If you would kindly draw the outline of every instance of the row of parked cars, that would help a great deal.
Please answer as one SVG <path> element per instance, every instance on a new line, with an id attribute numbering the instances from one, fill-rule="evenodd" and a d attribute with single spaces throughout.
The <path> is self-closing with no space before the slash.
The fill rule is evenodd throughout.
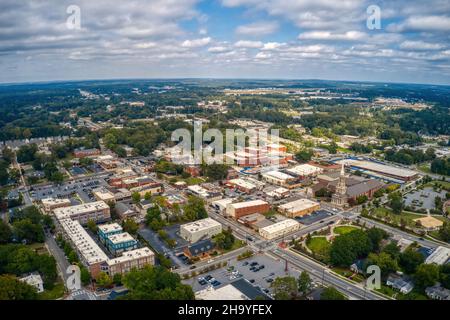
<path id="1" fill-rule="evenodd" d="M 221 282 L 216 279 L 210 275 L 208 275 L 204 277 L 200 277 L 198 280 L 198 283 L 203 286 L 204 285 L 209 284 L 213 286 L 213 287 L 217 287 L 217 286 L 221 285 Z"/>

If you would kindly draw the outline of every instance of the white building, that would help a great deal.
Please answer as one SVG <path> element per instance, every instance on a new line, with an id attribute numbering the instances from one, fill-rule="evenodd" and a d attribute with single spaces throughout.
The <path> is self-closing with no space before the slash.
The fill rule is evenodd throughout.
<path id="1" fill-rule="evenodd" d="M 290 174 L 300 177 L 306 177 L 317 176 L 317 175 L 322 173 L 324 171 L 321 168 L 307 164 L 302 164 L 285 170 Z"/>
<path id="2" fill-rule="evenodd" d="M 95 198 L 99 201 L 103 201 L 107 203 L 111 201 L 111 202 L 115 202 L 115 195 L 110 191 L 103 187 L 99 188 L 97 188 L 92 191 L 93 194 Z"/>
<path id="3" fill-rule="evenodd" d="M 187 241 L 194 243 L 198 241 L 203 239 L 210 238 L 222 232 L 222 225 L 218 222 L 210 218 L 200 220 L 196 221 L 186 224 L 180 226 L 180 236 Z"/>
<path id="4" fill-rule="evenodd" d="M 233 203 L 233 199 L 229 198 L 224 198 L 219 200 L 213 201 L 211 205 L 215 208 L 219 210 L 220 212 L 224 212 L 226 209 L 227 205 Z"/>
<path id="5" fill-rule="evenodd" d="M 442 246 L 438 246 L 431 254 L 431 255 L 426 258 L 425 263 L 430 264 L 434 263 L 438 265 L 442 265 L 446 263 L 450 258 L 450 249 Z"/>
<path id="6" fill-rule="evenodd" d="M 315 211 L 320 209 L 320 204 L 317 202 L 307 199 L 297 199 L 299 200 L 292 201 L 279 206 L 278 209 L 280 212 L 291 218 L 293 218 L 310 214 Z"/>
<path id="7" fill-rule="evenodd" d="M 44 291 L 44 283 L 42 277 L 37 273 L 33 273 L 25 277 L 18 279 L 22 282 L 26 283 L 31 286 L 35 288 L 36 288 L 37 292 L 40 293 Z"/>
<path id="8" fill-rule="evenodd" d="M 41 200 L 44 210 L 48 213 L 49 213 L 55 209 L 59 208 L 68 207 L 72 204 L 71 203 L 69 199 L 48 198 L 47 198 Z"/>
<path id="9" fill-rule="evenodd" d="M 297 230 L 300 228 L 300 224 L 296 221 L 292 219 L 286 219 L 271 225 L 259 229 L 259 232 L 262 237 L 269 240 L 280 237 Z"/>
<path id="10" fill-rule="evenodd" d="M 239 290 L 232 285 L 229 284 L 217 289 L 213 287 L 209 287 L 205 289 L 195 292 L 195 299 L 198 300 L 218 300 L 216 301 L 225 300 L 249 300 L 247 296 L 246 296 Z"/>
<path id="11" fill-rule="evenodd" d="M 70 207 L 58 208 L 53 211 L 57 219 L 60 220 L 68 218 L 79 221 L 82 224 L 86 224 L 90 219 L 96 222 L 109 220 L 111 218 L 110 213 L 110 207 L 103 201 L 96 201 L 98 202 L 86 203 Z"/>
<path id="12" fill-rule="evenodd" d="M 286 174 L 282 172 L 274 170 L 275 171 L 270 171 L 262 174 L 262 179 L 267 182 L 275 185 L 283 187 L 288 185 L 288 184 L 296 179 L 295 177 L 288 174 Z"/>

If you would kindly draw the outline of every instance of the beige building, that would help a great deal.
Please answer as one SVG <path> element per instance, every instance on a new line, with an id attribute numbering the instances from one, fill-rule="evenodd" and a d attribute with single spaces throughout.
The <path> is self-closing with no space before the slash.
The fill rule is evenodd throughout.
<path id="1" fill-rule="evenodd" d="M 49 213 L 53 211 L 54 209 L 68 207 L 72 204 L 71 203 L 69 199 L 68 199 L 47 198 L 41 200 L 45 212 Z"/>
<path id="2" fill-rule="evenodd" d="M 194 243 L 200 240 L 210 238 L 222 232 L 222 225 L 218 222 L 210 218 L 204 219 L 185 224 L 180 227 L 180 236 L 187 241 Z"/>
<path id="3" fill-rule="evenodd" d="M 54 213 L 57 219 L 60 220 L 68 218 L 79 221 L 83 225 L 87 223 L 90 220 L 97 222 L 105 221 L 111 219 L 110 211 L 110 207 L 103 201 L 96 201 L 98 202 L 86 203 L 79 205 L 55 209 Z"/>
<path id="4" fill-rule="evenodd" d="M 282 187 L 287 187 L 291 184 L 296 180 L 296 178 L 292 176 L 279 171 L 270 171 L 262 174 L 262 179 L 268 183 Z"/>
<path id="5" fill-rule="evenodd" d="M 113 276 L 116 274 L 123 274 L 129 272 L 133 269 L 141 269 L 148 265 L 155 265 L 155 254 L 149 248 L 145 247 L 136 250 L 125 252 L 122 256 L 108 260 L 106 263 L 108 267 L 108 275 Z"/>
<path id="6" fill-rule="evenodd" d="M 92 192 L 95 198 L 99 201 L 103 201 L 107 203 L 110 202 L 114 202 L 116 201 L 115 196 L 112 192 L 105 188 L 97 188 L 92 191 Z"/>
<path id="7" fill-rule="evenodd" d="M 299 199 L 279 206 L 278 211 L 283 214 L 290 218 L 293 218 L 310 214 L 315 211 L 320 209 L 320 205 L 318 202 L 312 201 L 308 199 Z"/>
<path id="8" fill-rule="evenodd" d="M 259 232 L 262 237 L 269 240 L 284 236 L 292 232 L 299 230 L 300 226 L 300 224 L 296 221 L 292 219 L 286 219 L 271 225 L 259 229 Z"/>

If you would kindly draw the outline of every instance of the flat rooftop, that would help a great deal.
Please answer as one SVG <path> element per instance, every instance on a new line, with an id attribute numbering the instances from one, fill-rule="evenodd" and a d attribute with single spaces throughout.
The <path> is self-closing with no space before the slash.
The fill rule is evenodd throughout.
<path id="1" fill-rule="evenodd" d="M 142 248 L 141 248 L 134 250 L 124 252 L 122 256 L 111 259 L 108 260 L 107 263 L 109 266 L 114 265 L 121 263 L 147 257 L 151 257 L 155 255 L 154 254 L 153 251 L 146 247 Z"/>
<path id="2" fill-rule="evenodd" d="M 308 199 L 299 199 L 294 201 L 293 201 L 279 206 L 280 209 L 287 212 L 297 212 L 305 210 L 315 206 L 319 205 L 319 203 Z"/>
<path id="3" fill-rule="evenodd" d="M 123 242 L 137 241 L 127 232 L 122 232 L 124 233 L 115 234 L 108 237 L 109 241 L 110 241 L 114 244 L 125 243 Z"/>
<path id="4" fill-rule="evenodd" d="M 65 204 L 69 204 L 71 203 L 69 199 L 65 198 L 66 199 L 52 198 L 45 198 L 47 199 L 42 199 L 41 201 L 43 205 L 50 205 Z"/>
<path id="5" fill-rule="evenodd" d="M 69 217 L 85 213 L 88 213 L 100 210 L 109 209 L 109 206 L 103 201 L 96 201 L 98 202 L 87 203 L 81 204 L 79 205 L 55 209 L 54 212 L 57 218 L 60 219 L 67 217 Z"/>
<path id="6" fill-rule="evenodd" d="M 267 205 L 268 203 L 262 200 L 254 200 L 250 201 L 236 203 L 232 203 L 227 206 L 229 206 L 234 207 L 232 208 L 237 209 L 249 207 L 263 205 Z"/>
<path id="7" fill-rule="evenodd" d="M 275 170 L 273 171 L 266 172 L 262 174 L 263 177 L 274 178 L 280 180 L 289 180 L 294 179 L 296 178 L 288 174 L 278 171 Z"/>
<path id="8" fill-rule="evenodd" d="M 206 218 L 204 219 L 185 224 L 180 226 L 180 228 L 182 228 L 192 233 L 193 232 L 197 232 L 215 227 L 221 226 L 221 224 L 215 220 L 211 218 Z"/>
<path id="9" fill-rule="evenodd" d="M 346 160 L 341 160 L 336 163 L 343 163 L 346 165 L 364 169 L 372 171 L 384 173 L 390 175 L 396 176 L 404 178 L 410 178 L 418 174 L 417 172 L 410 170 L 402 168 L 378 163 L 364 160 L 344 159 Z"/>
<path id="10" fill-rule="evenodd" d="M 319 168 L 320 167 L 313 166 L 309 164 L 302 164 L 285 170 L 289 173 L 296 175 L 303 176 L 307 176 L 323 172 L 323 169 Z"/>
<path id="11" fill-rule="evenodd" d="M 109 224 L 105 224 L 98 226 L 99 231 L 101 231 L 106 234 L 106 233 L 122 231 L 124 229 L 117 223 L 113 223 Z"/>
<path id="12" fill-rule="evenodd" d="M 300 224 L 296 221 L 292 219 L 286 219 L 281 221 L 262 228 L 260 230 L 270 233 L 275 233 L 283 230 L 287 228 L 292 227 L 297 225 L 300 226 Z"/>
<path id="13" fill-rule="evenodd" d="M 233 179 L 229 181 L 229 182 L 235 185 L 242 187 L 246 189 L 253 189 L 257 187 L 253 184 L 243 179 Z"/>

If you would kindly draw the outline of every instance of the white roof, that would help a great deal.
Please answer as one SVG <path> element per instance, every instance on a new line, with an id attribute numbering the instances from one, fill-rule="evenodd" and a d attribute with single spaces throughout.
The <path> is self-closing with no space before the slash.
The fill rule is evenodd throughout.
<path id="1" fill-rule="evenodd" d="M 292 212 L 294 213 L 300 211 L 319 205 L 319 203 L 308 199 L 299 199 L 279 206 L 279 208 L 283 210 L 283 211 Z"/>
<path id="2" fill-rule="evenodd" d="M 305 176 L 311 175 L 322 172 L 323 171 L 321 168 L 307 164 L 303 164 L 287 169 L 286 171 L 290 173 L 292 173 L 296 175 Z"/>
<path id="3" fill-rule="evenodd" d="M 65 204 L 69 204 L 71 203 L 69 199 L 65 198 L 63 199 L 55 198 L 45 198 L 47 199 L 42 199 L 41 201 L 43 205 L 48 205 Z"/>
<path id="4" fill-rule="evenodd" d="M 255 189 L 256 187 L 255 185 L 243 179 L 237 178 L 239 179 L 233 179 L 229 181 L 229 182 L 233 184 L 241 187 L 247 189 Z"/>
<path id="5" fill-rule="evenodd" d="M 296 220 L 290 219 L 286 219 L 281 221 L 270 225 L 260 229 L 260 231 L 270 233 L 275 233 L 294 226 L 299 225 L 299 224 Z"/>
<path id="6" fill-rule="evenodd" d="M 125 252 L 124 252 L 122 256 L 108 260 L 107 263 L 109 266 L 114 265 L 125 262 L 135 260 L 141 258 L 154 256 L 154 254 L 152 250 L 151 251 L 148 247 L 144 247 L 138 249 Z"/>
<path id="7" fill-rule="evenodd" d="M 216 205 L 222 208 L 226 208 L 229 203 L 230 205 L 233 201 L 233 199 L 229 198 L 223 198 L 225 199 L 220 199 L 213 202 L 211 203 L 214 205 Z"/>
<path id="8" fill-rule="evenodd" d="M 296 178 L 292 176 L 279 171 L 273 170 L 275 171 L 270 171 L 262 174 L 263 177 L 274 178 L 280 180 L 285 180 L 294 179 Z"/>
<path id="9" fill-rule="evenodd" d="M 230 284 L 217 289 L 210 287 L 199 291 L 195 293 L 196 300 L 248 300 L 248 297 L 246 296 L 234 286 Z"/>
<path id="10" fill-rule="evenodd" d="M 32 286 L 36 286 L 42 284 L 43 284 L 43 280 L 39 273 L 34 273 L 19 279 L 19 280 L 28 284 Z"/>
<path id="11" fill-rule="evenodd" d="M 70 217 L 75 215 L 92 212 L 109 208 L 109 206 L 103 201 L 96 201 L 98 202 L 87 203 L 81 204 L 79 205 L 55 209 L 54 212 L 56 216 L 59 220 L 62 219 Z"/>
<path id="12" fill-rule="evenodd" d="M 137 241 L 127 232 L 111 235 L 108 238 L 113 244 L 117 244 L 132 241 Z"/>
<path id="13" fill-rule="evenodd" d="M 98 229 L 104 233 L 107 233 L 121 231 L 124 229 L 117 223 L 112 223 L 110 224 L 105 224 L 98 226 Z"/>
<path id="14" fill-rule="evenodd" d="M 227 205 L 230 206 L 234 208 L 235 209 L 250 207 L 255 206 L 268 204 L 268 203 L 262 200 L 255 200 L 251 201 L 245 201 L 247 202 L 232 203 Z"/>
<path id="15" fill-rule="evenodd" d="M 66 234 L 70 239 L 72 243 L 76 246 L 77 250 L 82 256 L 86 262 L 90 265 L 92 264 L 104 262 L 108 260 L 107 256 L 81 225 L 78 221 L 74 221 L 70 219 L 62 219 L 60 223 Z"/>
<path id="16" fill-rule="evenodd" d="M 188 188 L 187 189 L 199 195 L 204 197 L 208 197 L 209 195 L 209 191 L 199 185 L 191 185 L 193 186 L 188 186 Z"/>
<path id="17" fill-rule="evenodd" d="M 430 256 L 428 256 L 425 262 L 425 263 L 430 264 L 434 263 L 440 265 L 442 265 L 446 263 L 450 258 L 450 249 L 442 246 L 439 246 L 432 252 Z"/>
<path id="18" fill-rule="evenodd" d="M 418 173 L 417 172 L 410 170 L 402 168 L 377 163 L 369 161 L 362 160 L 344 159 L 346 160 L 341 160 L 336 163 L 343 163 L 346 165 L 357 167 L 364 169 L 383 173 L 387 174 L 401 177 L 406 178 L 414 176 Z"/>
<path id="19" fill-rule="evenodd" d="M 185 224 L 181 226 L 180 227 L 192 233 L 193 232 L 197 232 L 220 226 L 221 226 L 221 224 L 215 220 L 211 218 L 206 218 L 204 219 Z"/>
<path id="20" fill-rule="evenodd" d="M 101 187 L 102 188 L 97 188 L 92 191 L 94 195 L 103 200 L 107 199 L 106 200 L 114 198 L 114 194 L 105 188 Z"/>

